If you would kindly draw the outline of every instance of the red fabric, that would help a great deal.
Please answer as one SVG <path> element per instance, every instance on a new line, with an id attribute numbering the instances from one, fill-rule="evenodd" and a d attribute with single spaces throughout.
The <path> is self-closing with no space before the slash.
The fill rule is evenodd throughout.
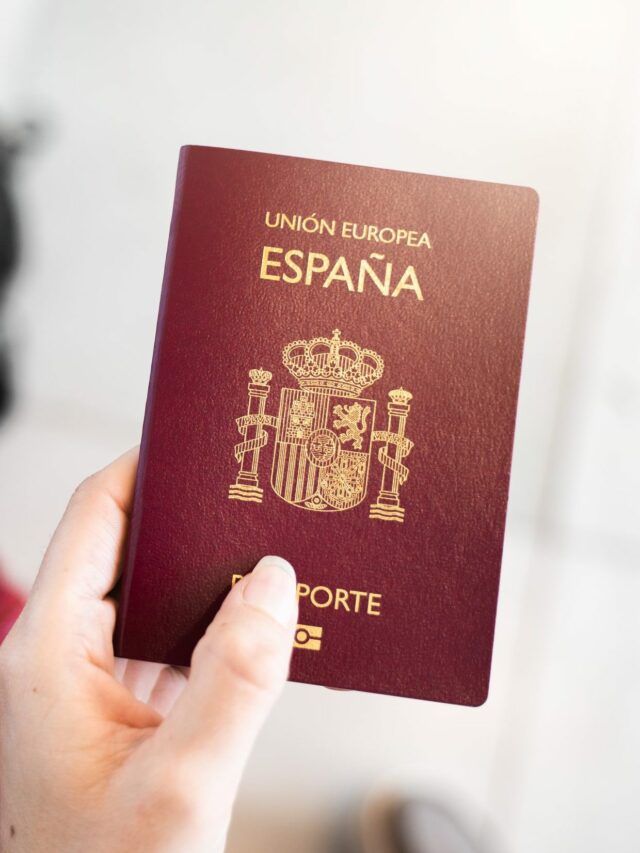
<path id="1" fill-rule="evenodd" d="M 18 617 L 25 603 L 25 597 L 17 590 L 13 587 L 0 575 L 0 642 L 2 642 Z"/>

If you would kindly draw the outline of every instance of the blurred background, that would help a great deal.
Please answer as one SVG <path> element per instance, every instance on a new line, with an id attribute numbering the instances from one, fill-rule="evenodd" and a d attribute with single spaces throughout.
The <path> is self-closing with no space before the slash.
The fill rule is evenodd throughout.
<path id="1" fill-rule="evenodd" d="M 334 850 L 336 825 L 358 819 L 358 804 L 394 793 L 432 797 L 447 804 L 487 849 L 504 853 L 626 853 L 640 849 L 639 615 L 640 607 L 640 281 L 640 8 L 635 0 L 470 0 L 398 2 L 226 2 L 142 0 L 108 4 L 92 0 L 2 0 L 0 7 L 0 132 L 25 144 L 13 161 L 11 187 L 20 220 L 22 255 L 6 301 L 1 333 L 10 348 L 17 399 L 0 429 L 0 556 L 9 578 L 27 588 L 69 495 L 79 480 L 140 439 L 179 145 L 210 144 L 532 186 L 541 198 L 490 699 L 480 710 L 291 685 L 261 737 L 242 788 L 228 845 L 231 853 L 322 853 Z"/>

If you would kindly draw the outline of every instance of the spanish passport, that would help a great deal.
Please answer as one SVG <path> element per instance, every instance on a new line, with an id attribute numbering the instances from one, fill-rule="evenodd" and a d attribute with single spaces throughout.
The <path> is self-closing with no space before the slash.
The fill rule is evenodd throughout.
<path id="1" fill-rule="evenodd" d="M 232 585 L 266 553 L 281 554 L 297 571 L 300 613 L 291 668 L 293 681 L 468 705 L 481 705 L 487 698 L 538 200 L 530 188 L 218 148 L 187 146 L 181 150 L 128 545 L 124 560 L 115 644 L 119 656 L 184 665 Z"/>

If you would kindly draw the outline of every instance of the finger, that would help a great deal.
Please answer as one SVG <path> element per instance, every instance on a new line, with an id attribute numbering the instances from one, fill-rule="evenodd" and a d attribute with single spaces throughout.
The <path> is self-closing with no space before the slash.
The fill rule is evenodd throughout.
<path id="1" fill-rule="evenodd" d="M 147 704 L 162 716 L 166 716 L 175 703 L 186 683 L 189 670 L 185 667 L 175 667 L 162 664 L 118 658 L 114 658 L 111 672 L 115 679 L 128 689 L 131 694 L 138 700 Z"/>
<path id="2" fill-rule="evenodd" d="M 127 669 L 128 659 L 119 657 L 114 657 L 113 664 L 112 673 L 114 677 L 118 682 L 122 683 Z"/>
<path id="3" fill-rule="evenodd" d="M 134 448 L 100 471 L 87 478 L 76 490 L 46 552 L 32 595 L 35 598 L 41 595 L 46 598 L 48 610 L 62 597 L 68 597 L 101 599 L 112 589 L 115 583 L 128 523 L 138 459 L 138 449 Z"/>
<path id="4" fill-rule="evenodd" d="M 264 557 L 251 573 L 233 587 L 212 623 L 194 651 L 188 684 L 173 710 L 157 734 L 171 752 L 203 768 L 217 767 L 216 778 L 226 780 L 218 795 L 233 799 L 244 766 L 256 736 L 287 678 L 297 614 L 295 573 L 289 563 L 277 557 Z"/>
<path id="5" fill-rule="evenodd" d="M 128 660 L 121 680 L 122 684 L 138 699 L 143 702 L 147 703 L 157 681 L 165 667 L 165 664 L 133 660 Z"/>
<path id="6" fill-rule="evenodd" d="M 171 666 L 165 666 L 160 673 L 152 690 L 149 697 L 148 704 L 156 711 L 163 716 L 166 716 L 171 710 L 187 685 L 187 675 L 188 669 Z"/>

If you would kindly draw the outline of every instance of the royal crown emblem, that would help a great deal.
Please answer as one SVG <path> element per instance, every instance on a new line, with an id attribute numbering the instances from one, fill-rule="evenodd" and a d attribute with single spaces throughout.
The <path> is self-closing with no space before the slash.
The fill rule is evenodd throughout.
<path id="1" fill-rule="evenodd" d="M 379 490 L 375 501 L 369 506 L 369 519 L 403 522 L 405 509 L 400 502 L 400 489 L 408 479 L 409 471 L 403 461 L 414 445 L 404 434 L 413 394 L 401 387 L 390 392 L 387 404 L 387 429 L 375 429 L 376 401 L 361 395 L 384 374 L 384 362 L 380 354 L 341 338 L 340 330 L 335 330 L 331 338 L 321 337 L 287 343 L 282 352 L 282 363 L 296 380 L 298 388 L 281 388 L 278 416 L 265 413 L 272 373 L 261 368 L 249 371 L 247 414 L 235 420 L 243 441 L 234 446 L 234 456 L 239 468 L 235 482 L 229 488 L 229 499 L 261 503 L 264 491 L 260 485 L 260 466 L 262 451 L 269 441 L 268 427 L 276 431 L 271 468 L 271 487 L 276 495 L 291 505 L 317 512 L 345 511 L 358 506 L 367 496 L 371 456 L 374 446 L 378 446 L 377 459 L 381 466 Z"/>

